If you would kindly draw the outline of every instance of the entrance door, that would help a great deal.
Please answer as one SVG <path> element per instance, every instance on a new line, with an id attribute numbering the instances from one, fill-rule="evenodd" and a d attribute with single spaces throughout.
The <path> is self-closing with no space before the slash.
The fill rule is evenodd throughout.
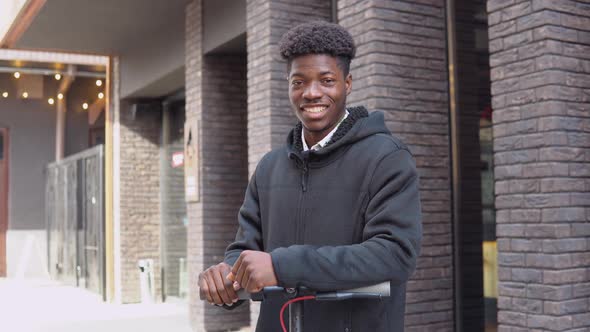
<path id="1" fill-rule="evenodd" d="M 188 294 L 187 241 L 187 216 L 184 185 L 184 168 L 181 162 L 184 144 L 185 102 L 183 95 L 179 97 L 173 96 L 163 103 L 163 116 L 161 162 L 161 202 L 162 206 L 161 225 L 162 235 L 161 239 L 163 276 L 163 296 L 166 301 L 173 301 L 177 299 L 185 299 Z"/>
<path id="2" fill-rule="evenodd" d="M 6 234 L 8 223 L 8 169 L 9 165 L 8 136 L 8 128 L 0 128 L 0 277 L 5 277 L 7 272 L 6 269 Z"/>

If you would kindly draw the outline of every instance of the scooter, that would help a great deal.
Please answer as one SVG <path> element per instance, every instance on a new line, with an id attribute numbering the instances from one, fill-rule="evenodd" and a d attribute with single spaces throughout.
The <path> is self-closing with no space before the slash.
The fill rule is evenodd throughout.
<path id="1" fill-rule="evenodd" d="M 351 299 L 380 299 L 390 296 L 390 282 L 388 281 L 375 285 L 346 290 L 323 292 L 317 292 L 304 287 L 295 288 L 269 287 L 265 287 L 261 292 L 249 294 L 243 289 L 238 290 L 238 298 L 242 300 L 263 301 L 270 297 L 282 296 L 289 299 L 282 307 L 280 313 L 280 321 L 283 332 L 303 332 L 303 300 L 330 301 L 335 301 Z M 283 318 L 283 314 L 287 306 L 289 309 L 289 328 L 287 331 Z"/>

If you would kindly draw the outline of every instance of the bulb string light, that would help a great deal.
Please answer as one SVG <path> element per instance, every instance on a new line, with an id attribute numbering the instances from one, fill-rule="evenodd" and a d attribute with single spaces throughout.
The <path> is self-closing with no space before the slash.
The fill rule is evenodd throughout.
<path id="1" fill-rule="evenodd" d="M 58 93 L 55 97 L 51 97 L 46 100 L 49 105 L 53 105 L 59 100 L 63 100 L 65 97 L 63 93 Z M 63 78 L 62 74 L 58 72 L 53 74 L 53 78 L 58 81 Z M 99 91 L 97 95 L 97 101 L 105 98 L 105 94 L 103 91 Z M 23 91 L 20 96 L 23 99 L 28 99 L 30 96 L 28 91 Z M 12 76 L 16 79 L 20 79 L 22 75 L 20 71 L 15 71 Z M 104 83 L 101 79 L 97 79 L 94 84 L 98 87 L 102 87 Z M 87 102 L 82 102 L 82 108 L 87 111 L 90 107 L 90 104 Z M 2 98 L 8 98 L 10 94 L 8 91 L 3 91 L 1 94 Z M 52 75 L 47 73 L 44 75 Z"/>

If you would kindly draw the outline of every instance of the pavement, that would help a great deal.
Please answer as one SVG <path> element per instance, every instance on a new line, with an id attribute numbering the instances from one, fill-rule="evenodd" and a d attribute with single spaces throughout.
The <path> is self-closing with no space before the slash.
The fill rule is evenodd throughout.
<path id="1" fill-rule="evenodd" d="M 104 303 L 99 296 L 84 289 L 63 285 L 53 281 L 38 279 L 12 279 L 0 278 L 0 331 L 7 332 L 121 332 L 135 331 L 148 332 L 193 332 L 190 327 L 188 313 L 188 306 L 187 302 L 151 304 L 114 304 Z"/>

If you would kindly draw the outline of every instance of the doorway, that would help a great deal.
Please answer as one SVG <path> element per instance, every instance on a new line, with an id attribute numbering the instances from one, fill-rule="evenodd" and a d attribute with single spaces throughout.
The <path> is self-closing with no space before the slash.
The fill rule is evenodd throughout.
<path id="1" fill-rule="evenodd" d="M 449 49 L 449 70 L 450 74 L 453 164 L 453 192 L 455 283 L 455 331 L 478 331 L 495 332 L 497 328 L 497 264 L 495 222 L 492 129 L 492 113 L 491 100 L 487 13 L 485 0 L 449 0 L 447 17 Z"/>
<path id="2" fill-rule="evenodd" d="M 8 175 L 9 167 L 9 143 L 8 128 L 0 128 L 0 277 L 6 277 L 7 273 L 6 262 L 6 235 L 8 223 L 8 191 L 9 185 L 8 183 L 9 179 Z"/>
<path id="3" fill-rule="evenodd" d="M 188 295 L 187 240 L 187 230 L 188 224 L 184 186 L 184 167 L 183 163 L 185 108 L 184 90 L 166 98 L 162 104 L 162 120 L 161 153 L 160 157 L 161 165 L 160 187 L 161 193 L 161 237 L 162 287 L 163 299 L 168 302 L 177 300 L 184 301 Z"/>

